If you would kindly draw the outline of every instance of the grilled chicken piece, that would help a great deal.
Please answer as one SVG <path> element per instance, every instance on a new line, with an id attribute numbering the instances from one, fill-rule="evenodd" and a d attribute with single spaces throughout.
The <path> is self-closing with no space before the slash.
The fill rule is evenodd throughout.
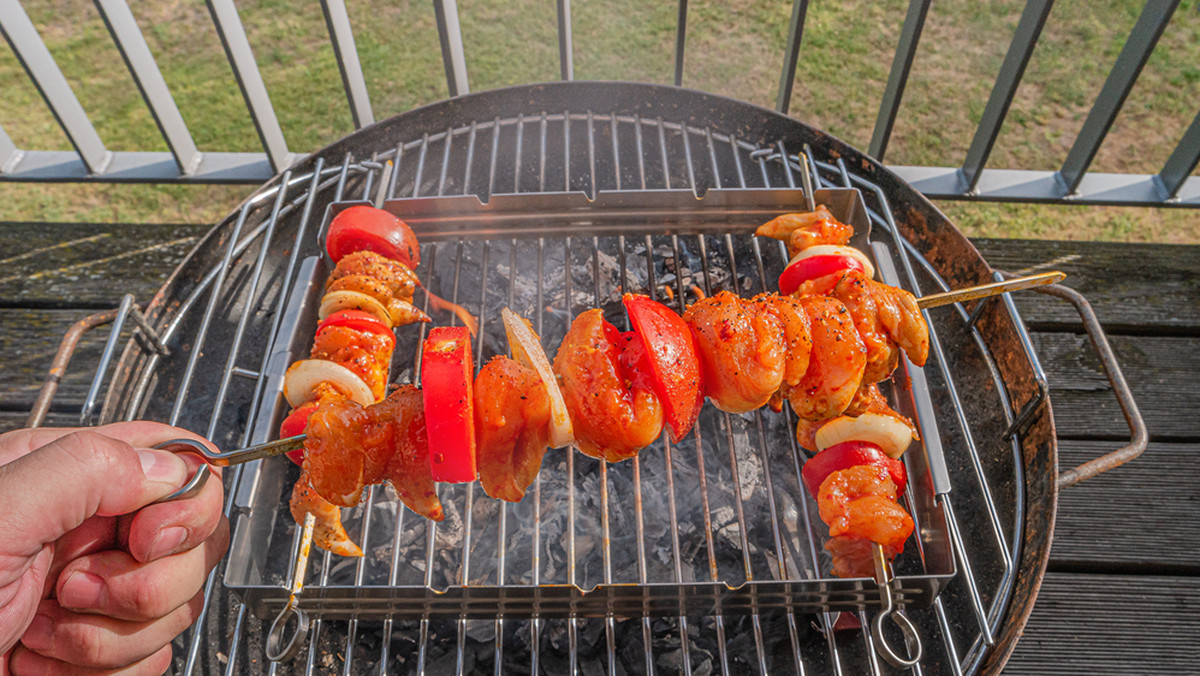
<path id="1" fill-rule="evenodd" d="M 873 542 L 866 538 L 846 536 L 832 537 L 825 545 L 825 549 L 832 555 L 832 575 L 843 578 L 866 577 L 874 577 Z M 889 561 L 901 553 L 903 549 L 903 544 L 896 546 L 883 546 L 884 555 Z"/>
<path id="2" fill-rule="evenodd" d="M 544 454 L 549 445 L 551 412 L 546 387 L 536 372 L 506 357 L 497 356 L 482 367 L 474 382 L 474 408 L 479 479 L 486 493 L 493 498 L 519 503 L 539 471 Z"/>
<path id="3" fill-rule="evenodd" d="M 757 229 L 755 234 L 780 240 L 788 245 L 789 256 L 794 256 L 803 249 L 820 244 L 845 245 L 853 235 L 853 227 L 837 221 L 824 205 L 819 205 L 814 212 L 786 214 L 778 217 L 764 224 Z"/>
<path id="4" fill-rule="evenodd" d="M 403 386 L 381 402 L 365 407 L 347 399 L 326 399 L 310 417 L 306 430 L 304 469 L 315 492 L 336 506 L 350 507 L 359 503 L 364 487 L 386 480 L 391 484 L 404 504 L 420 515 L 439 521 L 443 518 L 443 509 L 437 497 L 429 463 L 422 394 L 415 386 Z"/>
<path id="5" fill-rule="evenodd" d="M 408 299 L 398 298 L 391 293 L 386 284 L 373 277 L 362 275 L 351 275 L 341 277 L 327 285 L 327 292 L 342 291 L 353 291 L 372 297 L 381 303 L 386 309 L 393 327 L 397 327 L 419 322 L 427 322 L 432 321 L 427 315 L 412 304 L 410 295 Z"/>
<path id="6" fill-rule="evenodd" d="M 384 336 L 341 326 L 328 326 L 317 334 L 310 354 L 313 359 L 323 359 L 340 364 L 359 376 L 370 389 L 376 401 L 382 399 L 386 392 L 387 379 L 389 364 L 381 356 L 391 357 L 390 342 Z"/>
<path id="7" fill-rule="evenodd" d="M 340 508 L 321 497 L 312 487 L 308 473 L 303 470 L 294 487 L 290 502 L 291 513 L 298 524 L 303 524 L 306 514 L 311 513 L 315 519 L 313 542 L 316 546 L 341 556 L 362 557 L 362 549 L 350 539 L 342 523 Z"/>
<path id="8" fill-rule="evenodd" d="M 764 297 L 751 300 L 743 299 L 727 290 L 699 301 L 688 307 L 683 316 L 695 335 L 707 395 L 718 409 L 732 413 L 742 413 L 762 407 L 782 385 L 787 364 L 787 335 L 781 317 Z"/>
<path id="9" fill-rule="evenodd" d="M 846 536 L 867 539 L 886 547 L 901 548 L 914 529 L 914 523 L 911 517 L 896 501 L 897 489 L 885 469 L 871 465 L 859 465 L 833 472 L 822 482 L 817 500 L 821 519 L 829 526 L 831 537 Z"/>
<path id="10" fill-rule="evenodd" d="M 365 276 L 376 280 L 384 286 L 386 293 L 398 300 L 412 302 L 415 290 L 420 284 L 416 274 L 404 264 L 370 251 L 358 251 L 346 255 L 340 260 L 326 282 L 326 292 L 339 290 L 334 287 L 338 280 L 350 276 Z"/>
<path id="11" fill-rule="evenodd" d="M 825 295 L 838 299 L 849 309 L 855 325 L 867 349 L 867 365 L 864 377 L 865 382 L 877 382 L 885 379 L 896 369 L 901 349 L 916 366 L 923 366 L 928 356 L 929 344 L 928 329 L 915 298 L 907 291 L 878 282 L 856 271 L 820 277 L 801 284 L 795 295 Z"/>
<path id="12" fill-rule="evenodd" d="M 618 462 L 635 456 L 639 450 L 653 442 L 661 433 L 664 421 L 663 407 L 645 379 L 647 375 L 621 363 L 621 336 L 613 326 L 604 321 L 602 311 L 594 308 L 577 317 L 564 337 L 553 362 L 553 370 L 558 377 L 566 405 L 573 425 L 578 448 L 585 454 L 611 462 Z"/>
<path id="13" fill-rule="evenodd" d="M 866 350 L 845 306 L 839 300 L 818 296 L 810 296 L 799 299 L 809 318 L 813 345 L 808 369 L 798 385 L 789 389 L 788 400 L 796 414 L 802 418 L 814 420 L 824 420 L 841 414 L 850 404 L 860 385 L 866 364 Z"/>

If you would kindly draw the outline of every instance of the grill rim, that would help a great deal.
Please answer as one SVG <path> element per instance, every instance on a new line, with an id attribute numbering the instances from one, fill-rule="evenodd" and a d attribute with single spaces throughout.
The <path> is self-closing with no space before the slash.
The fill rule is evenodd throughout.
<path id="1" fill-rule="evenodd" d="M 473 94 L 428 105 L 384 120 L 340 140 L 311 155 L 262 186 L 201 240 L 150 302 L 146 315 L 158 331 L 169 324 L 184 289 L 194 289 L 200 282 L 195 273 L 220 258 L 221 247 L 228 244 L 227 233 L 244 210 L 262 208 L 289 175 L 305 176 L 315 168 L 337 166 L 337 158 L 368 157 L 373 154 L 360 146 L 362 138 L 414 137 L 446 131 L 446 119 L 484 119 L 489 116 L 461 112 L 473 107 L 488 110 L 557 110 L 564 99 L 575 109 L 622 110 L 621 114 L 638 115 L 645 111 L 672 112 L 672 120 L 694 121 L 693 112 L 701 109 L 713 115 L 696 127 L 718 126 L 724 118 L 741 120 L 725 127 L 745 132 L 737 138 L 749 142 L 783 139 L 793 148 L 811 144 L 817 153 L 843 161 L 885 193 L 903 235 L 924 255 L 938 248 L 948 236 L 960 257 L 937 259 L 949 266 L 937 270 L 944 278 L 965 284 L 986 283 L 993 271 L 971 243 L 962 236 L 936 206 L 881 165 L 845 143 L 798 120 L 746 102 L 670 86 L 615 82 L 563 82 L 514 87 Z M 983 661 L 974 666 L 982 673 L 998 673 L 1014 649 L 1029 616 L 1047 566 L 1057 503 L 1057 450 L 1050 404 L 1048 398 L 1024 434 L 1025 538 L 1019 544 L 1017 575 L 1001 618 L 997 644 L 983 652 Z M 1010 350 L 992 351 L 1010 393 L 1033 395 L 1032 375 L 1021 365 L 1010 319 L 992 302 L 978 325 L 996 338 L 989 345 L 1009 344 Z M 110 384 L 101 419 L 110 420 L 128 401 L 122 396 L 129 379 L 141 369 L 147 357 L 132 343 L 127 345 Z M 539 101 L 554 103 L 539 108 Z"/>

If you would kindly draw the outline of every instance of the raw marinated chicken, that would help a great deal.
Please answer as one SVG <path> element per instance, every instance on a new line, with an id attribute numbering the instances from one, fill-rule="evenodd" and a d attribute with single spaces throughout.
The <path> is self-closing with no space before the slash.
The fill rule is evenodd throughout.
<path id="1" fill-rule="evenodd" d="M 551 410 L 546 387 L 536 372 L 506 357 L 497 356 L 481 368 L 474 382 L 475 424 L 479 481 L 490 497 L 518 503 L 539 472 L 543 456 L 549 445 Z"/>
<path id="2" fill-rule="evenodd" d="M 810 320 L 812 348 L 808 369 L 798 385 L 789 389 L 788 399 L 793 409 L 800 418 L 823 420 L 839 415 L 849 406 L 860 385 L 866 364 L 866 350 L 845 306 L 838 300 L 820 296 L 810 296 L 799 299 Z"/>
<path id="3" fill-rule="evenodd" d="M 822 244 L 845 245 L 853 235 L 853 227 L 837 221 L 824 205 L 819 205 L 814 212 L 786 214 L 778 217 L 764 224 L 757 229 L 755 234 L 780 240 L 788 245 L 789 256 L 794 256 L 804 248 Z"/>
<path id="4" fill-rule="evenodd" d="M 618 462 L 635 456 L 639 450 L 653 442 L 661 433 L 665 421 L 662 405 L 646 380 L 648 374 L 631 368 L 622 361 L 622 336 L 613 326 L 604 321 L 601 309 L 592 309 L 576 317 L 564 338 L 553 361 L 553 369 L 558 378 L 574 429 L 577 447 L 585 454 L 611 462 Z"/>
<path id="5" fill-rule="evenodd" d="M 831 538 L 825 545 L 825 549 L 832 555 L 832 574 L 841 578 L 866 577 L 874 577 L 873 547 L 875 543 L 868 539 L 843 535 Z M 903 551 L 903 544 L 883 546 L 883 553 L 888 561 L 892 560 Z"/>
<path id="6" fill-rule="evenodd" d="M 885 546 L 902 548 L 903 544 L 912 533 L 914 526 L 912 519 L 896 501 L 897 489 L 885 469 L 871 465 L 858 465 L 853 467 L 833 472 L 822 482 L 817 500 L 821 518 L 829 527 L 831 537 L 847 536 L 867 539 Z"/>
<path id="7" fill-rule="evenodd" d="M 863 378 L 865 382 L 877 382 L 887 378 L 896 369 L 901 349 L 916 366 L 923 366 L 928 356 L 929 342 L 928 328 L 914 297 L 907 291 L 875 281 L 856 271 L 850 271 L 811 280 L 800 285 L 795 295 L 821 295 L 838 299 L 847 307 L 867 350 L 867 365 Z"/>
<path id="8" fill-rule="evenodd" d="M 874 413 L 889 416 L 903 423 L 913 432 L 914 438 L 919 438 L 918 431 L 911 420 L 892 409 L 880 391 L 877 383 L 863 383 L 855 394 L 847 408 L 841 415 L 856 417 L 866 413 Z M 800 419 L 797 424 L 796 434 L 797 442 L 801 447 L 815 453 L 818 449 L 815 439 L 816 432 L 829 420 L 822 419 L 818 420 Z"/>
<path id="9" fill-rule="evenodd" d="M 732 413 L 742 413 L 762 407 L 781 387 L 787 365 L 787 338 L 784 323 L 763 296 L 752 300 L 743 299 L 728 291 L 722 291 L 716 295 L 697 302 L 688 307 L 683 316 L 695 335 L 707 395 L 717 408 Z"/>

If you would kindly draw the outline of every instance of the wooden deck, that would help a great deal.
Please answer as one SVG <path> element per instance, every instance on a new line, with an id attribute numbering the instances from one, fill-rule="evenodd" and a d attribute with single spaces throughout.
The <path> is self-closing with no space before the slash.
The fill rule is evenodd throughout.
<path id="1" fill-rule="evenodd" d="M 985 239 L 975 243 L 993 266 L 1015 272 L 1035 266 L 1063 269 L 1070 275 L 1067 283 L 1088 296 L 1105 326 L 1149 427 L 1151 442 L 1146 454 L 1129 465 L 1062 492 L 1050 566 L 1031 621 L 1005 673 L 1016 674 L 1194 674 L 1200 672 L 1200 448 L 1200 247 Z M 196 226 L 60 225 L 0 223 L 0 431 L 22 426 L 61 336 L 72 322 L 97 310 L 114 308 L 127 291 L 144 303 L 205 230 Z M 1072 466 L 1124 444 L 1129 432 L 1074 311 L 1068 304 L 1036 294 L 1024 294 L 1017 299 L 1050 381 L 1063 467 Z M 104 336 L 91 334 L 83 341 L 66 376 L 47 424 L 73 424 L 83 400 Z"/>

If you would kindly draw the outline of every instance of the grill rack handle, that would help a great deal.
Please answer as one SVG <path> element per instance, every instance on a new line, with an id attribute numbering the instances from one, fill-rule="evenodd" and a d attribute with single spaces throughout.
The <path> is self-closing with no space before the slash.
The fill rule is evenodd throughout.
<path id="1" fill-rule="evenodd" d="M 1130 442 L 1124 446 L 1069 470 L 1058 472 L 1057 485 L 1060 490 L 1087 480 L 1122 465 L 1139 456 L 1146 450 L 1148 443 L 1148 431 L 1146 425 L 1104 330 L 1091 304 L 1084 295 L 1073 289 L 1059 284 L 1051 284 L 1037 288 L 1039 292 L 1053 296 L 1071 303 L 1080 316 L 1088 336 L 1097 354 L 1130 430 Z M 1006 277 L 1014 277 L 1007 273 L 1000 273 Z"/>

